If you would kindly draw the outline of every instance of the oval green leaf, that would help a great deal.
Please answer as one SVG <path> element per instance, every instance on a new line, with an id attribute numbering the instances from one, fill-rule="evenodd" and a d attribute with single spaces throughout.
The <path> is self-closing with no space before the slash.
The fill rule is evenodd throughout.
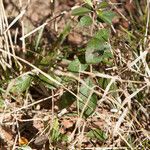
<path id="1" fill-rule="evenodd" d="M 83 7 L 79 7 L 72 10 L 72 15 L 77 16 L 83 15 L 88 13 L 92 11 L 91 10 L 87 8 Z"/>
<path id="2" fill-rule="evenodd" d="M 95 111 L 97 104 L 97 96 L 93 93 L 91 96 L 91 91 L 87 86 L 91 87 L 92 88 L 94 86 L 93 81 L 89 78 L 88 77 L 85 81 L 85 83 L 88 85 L 86 86 L 83 84 L 81 85 L 80 90 L 79 97 L 83 100 L 79 100 L 79 107 L 77 104 L 77 108 L 78 106 L 81 111 L 82 111 L 84 107 L 86 108 L 85 109 L 83 113 L 84 117 L 86 117 L 86 118 L 93 114 L 94 110 Z M 89 99 L 88 104 L 87 103 L 87 99 L 88 101 Z M 85 107 L 86 103 L 88 105 Z"/>
<path id="3" fill-rule="evenodd" d="M 76 59 L 69 64 L 68 69 L 69 71 L 76 72 L 83 71 L 87 69 L 88 65 L 86 64 L 81 64 L 78 58 Z"/>
<path id="4" fill-rule="evenodd" d="M 112 22 L 113 18 L 117 15 L 113 12 L 111 11 L 97 11 L 98 17 L 106 23 L 111 24 L 112 24 Z"/>
<path id="5" fill-rule="evenodd" d="M 81 17 L 80 21 L 80 25 L 83 26 L 90 26 L 93 22 L 90 16 L 85 16 Z"/>
<path id="6" fill-rule="evenodd" d="M 67 92 L 63 93 L 63 94 L 60 99 L 58 103 L 58 105 L 59 109 L 63 109 L 68 107 L 71 106 L 76 99 L 74 95 L 73 96 L 70 92 Z"/>
<path id="7" fill-rule="evenodd" d="M 24 75 L 12 80 L 9 84 L 11 86 L 10 91 L 10 92 L 15 93 L 21 93 L 27 90 L 30 86 L 32 78 L 31 75 L 27 74 L 28 75 Z"/>

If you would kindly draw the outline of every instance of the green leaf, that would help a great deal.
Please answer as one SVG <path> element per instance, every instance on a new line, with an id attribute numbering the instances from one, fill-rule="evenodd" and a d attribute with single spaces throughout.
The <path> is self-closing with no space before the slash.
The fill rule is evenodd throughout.
<path id="1" fill-rule="evenodd" d="M 63 94 L 60 99 L 58 103 L 58 105 L 59 109 L 63 109 L 68 107 L 71 106 L 76 99 L 74 95 L 73 96 L 70 92 L 67 92 L 63 93 Z"/>
<path id="2" fill-rule="evenodd" d="M 55 118 L 53 122 L 52 128 L 50 133 L 50 137 L 51 141 L 56 142 L 57 142 L 60 134 L 59 127 L 59 125 L 58 118 Z"/>
<path id="3" fill-rule="evenodd" d="M 53 122 L 51 132 L 50 130 L 49 140 L 50 138 L 51 142 L 55 142 L 56 143 L 60 141 L 62 141 L 67 142 L 68 140 L 68 136 L 64 134 L 63 135 L 60 131 L 60 126 L 58 118 L 55 118 Z"/>
<path id="4" fill-rule="evenodd" d="M 90 16 L 84 16 L 82 17 L 81 17 L 80 21 L 80 25 L 83 26 L 90 26 L 92 23 L 93 22 Z"/>
<path id="5" fill-rule="evenodd" d="M 85 107 L 84 113 L 83 113 L 85 117 L 89 117 L 95 110 L 97 105 L 97 96 L 94 94 L 91 95 L 91 90 L 83 84 L 82 84 L 80 88 L 80 90 L 79 97 L 83 100 L 79 100 L 79 106 L 76 106 L 82 111 L 84 107 Z M 88 86 L 92 88 L 94 86 L 93 81 L 89 78 L 88 77 L 85 81 L 85 82 Z M 88 99 L 89 101 L 86 107 L 84 106 L 86 105 L 87 101 Z M 91 97 L 88 96 L 92 95 L 91 96 Z"/>
<path id="6" fill-rule="evenodd" d="M 105 2 L 100 2 L 100 5 L 99 3 L 97 7 L 102 9 L 103 8 L 107 8 L 109 6 L 108 2 L 107 2 L 103 1 Z"/>
<path id="7" fill-rule="evenodd" d="M 87 47 L 87 48 L 92 49 L 99 49 L 100 48 L 100 44 L 103 44 L 103 42 L 102 42 L 97 38 L 93 38 L 88 42 Z"/>
<path id="8" fill-rule="evenodd" d="M 109 24 L 113 24 L 112 23 L 113 18 L 117 15 L 113 12 L 111 11 L 99 11 L 101 10 L 97 11 L 98 17 L 105 22 Z"/>
<path id="9" fill-rule="evenodd" d="M 107 49 L 106 51 L 105 49 L 103 56 L 101 56 L 105 59 L 114 57 L 113 56 L 112 53 Z M 110 48 L 109 45 L 108 48 Z"/>
<path id="10" fill-rule="evenodd" d="M 66 142 L 68 142 L 68 136 L 66 134 L 62 134 L 61 132 L 61 141 Z"/>
<path id="11" fill-rule="evenodd" d="M 10 92 L 15 93 L 21 93 L 25 91 L 30 87 L 32 79 L 31 75 L 25 74 L 27 75 L 24 75 L 12 80 L 9 84 L 10 87 L 7 88 L 10 88 Z"/>
<path id="12" fill-rule="evenodd" d="M 87 63 L 92 64 L 100 63 L 104 59 L 106 58 L 106 55 L 104 55 L 106 50 L 109 50 L 110 48 L 109 44 L 108 44 L 104 42 L 102 42 L 98 39 L 93 38 L 88 44 L 87 47 L 85 55 L 86 61 Z"/>
<path id="13" fill-rule="evenodd" d="M 69 64 L 68 69 L 69 71 L 76 72 L 83 71 L 87 69 L 88 65 L 86 64 L 81 64 L 78 58 L 76 59 Z"/>
<path id="14" fill-rule="evenodd" d="M 41 74 L 39 74 L 38 77 L 40 80 L 45 86 L 46 87 L 50 89 L 56 89 L 58 86 L 56 83 L 48 79 L 48 78 Z M 60 82 L 61 82 L 61 79 L 57 76 L 55 76 L 55 75 L 51 73 L 50 76 L 51 74 L 51 78 L 52 77 L 56 80 Z"/>
<path id="15" fill-rule="evenodd" d="M 53 54 L 49 54 L 49 55 L 43 57 L 41 61 L 40 60 L 40 65 L 46 66 L 50 64 L 52 60 L 53 62 L 54 58 L 54 55 Z"/>
<path id="16" fill-rule="evenodd" d="M 105 141 L 107 138 L 106 134 L 101 130 L 99 129 L 90 129 L 92 130 L 87 133 L 87 137 L 91 138 L 92 139 L 96 139 L 100 141 Z"/>
<path id="17" fill-rule="evenodd" d="M 64 85 L 72 84 L 76 83 L 76 80 L 70 77 L 64 76 L 62 76 L 61 79 L 62 81 L 60 82 Z"/>
<path id="18" fill-rule="evenodd" d="M 70 32 L 71 31 L 71 27 L 69 23 L 64 27 L 64 28 L 59 37 L 57 43 L 57 47 L 61 45 L 64 41 Z"/>
<path id="19" fill-rule="evenodd" d="M 93 7 L 93 4 L 91 0 L 85 0 L 83 1 L 89 5 L 89 6 Z"/>
<path id="20" fill-rule="evenodd" d="M 44 27 L 40 29 L 42 30 L 39 31 L 39 34 L 35 40 L 35 50 L 37 51 L 41 41 L 44 29 Z"/>
<path id="21" fill-rule="evenodd" d="M 110 33 L 111 32 L 107 29 L 102 29 L 98 31 L 97 32 L 94 36 L 94 38 L 96 38 L 103 42 L 104 42 L 108 41 Z"/>
<path id="22" fill-rule="evenodd" d="M 99 49 L 100 45 L 100 42 L 102 44 L 108 41 L 110 33 L 110 31 L 106 29 L 102 29 L 98 31 L 97 32 L 93 37 L 88 43 L 87 46 L 93 49 L 94 48 L 95 49 Z"/>
<path id="23" fill-rule="evenodd" d="M 99 30 L 89 42 L 88 42 L 85 54 L 86 62 L 90 64 L 94 64 L 99 63 L 105 59 L 106 58 L 111 58 L 107 56 L 110 56 L 111 53 L 109 52 L 110 48 L 109 44 L 105 42 L 107 42 L 109 38 L 110 31 L 106 29 L 102 29 L 100 30 Z"/>
<path id="24" fill-rule="evenodd" d="M 112 79 L 100 78 L 98 80 L 100 88 L 101 86 L 103 90 L 104 88 L 104 91 L 110 82 L 111 80 Z M 115 82 L 110 86 L 109 91 L 109 92 L 113 94 L 112 95 L 116 100 L 118 96 L 119 96 L 117 91 L 118 89 L 118 88 Z"/>
<path id="25" fill-rule="evenodd" d="M 83 15 L 88 13 L 92 11 L 91 10 L 87 8 L 83 7 L 79 7 L 72 10 L 72 15 L 77 16 Z"/>
<path id="26" fill-rule="evenodd" d="M 5 104 L 4 106 L 4 101 L 0 96 L 0 108 L 4 108 Z"/>

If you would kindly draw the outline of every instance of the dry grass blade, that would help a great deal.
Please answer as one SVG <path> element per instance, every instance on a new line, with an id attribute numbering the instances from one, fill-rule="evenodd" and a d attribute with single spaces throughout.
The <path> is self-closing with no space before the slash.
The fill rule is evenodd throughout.
<path id="1" fill-rule="evenodd" d="M 128 0 L 124 1 L 116 0 L 101 1 L 83 0 L 64 0 L 32 0 L 25 1 L 19 0 L 0 0 L 0 149 L 59 149 L 91 149 L 96 150 L 119 149 L 124 150 L 133 149 L 150 149 L 149 117 L 150 99 L 150 42 L 150 0 L 141 1 L 135 0 Z"/>

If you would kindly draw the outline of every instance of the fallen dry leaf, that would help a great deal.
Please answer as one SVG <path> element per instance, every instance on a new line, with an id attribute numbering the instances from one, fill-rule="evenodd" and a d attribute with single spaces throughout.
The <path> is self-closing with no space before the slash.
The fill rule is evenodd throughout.
<path id="1" fill-rule="evenodd" d="M 65 129 L 72 127 L 73 126 L 73 122 L 70 120 L 63 120 L 61 124 L 65 127 L 63 128 L 67 128 Z"/>

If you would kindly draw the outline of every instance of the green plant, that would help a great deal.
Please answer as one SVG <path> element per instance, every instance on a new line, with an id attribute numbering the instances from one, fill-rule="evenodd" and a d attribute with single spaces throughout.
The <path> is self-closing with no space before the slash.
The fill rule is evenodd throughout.
<path id="1" fill-rule="evenodd" d="M 3 1 L 0 2 L 0 9 L 2 12 L 0 16 L 0 97 L 0 120 L 2 125 L 0 134 L 1 140 L 0 149 L 7 149 L 6 145 L 11 141 L 14 144 L 13 149 L 17 148 L 27 150 L 34 146 L 50 149 L 89 149 L 105 147 L 115 147 L 118 149 L 136 149 L 140 147 L 144 149 L 149 147 L 148 122 L 149 118 L 148 112 L 149 104 L 149 77 L 150 73 L 149 56 L 149 15 L 150 10 L 148 1 L 125 1 L 117 3 L 112 3 L 115 1 L 99 0 L 82 0 L 75 1 L 61 0 L 57 1 L 53 0 L 47 10 L 38 11 L 38 15 L 30 14 L 25 14 L 23 20 L 21 15 L 29 10 L 32 2 L 29 1 L 27 6 L 21 6 L 20 2 L 18 8 L 25 8 L 25 11 L 18 11 L 19 14 L 10 24 L 5 15 L 10 12 L 4 12 Z M 25 135 L 28 145 L 16 146 L 20 145 L 17 139 Z M 49 12 L 48 16 L 42 16 L 42 20 L 37 16 L 41 13 Z M 21 26 L 17 29 L 15 20 L 20 20 Z M 3 129 L 3 125 L 13 130 L 12 133 Z M 36 139 L 38 135 L 43 135 L 44 139 L 38 141 Z M 32 29 L 28 24 L 31 18 L 33 22 Z M 32 19 L 32 15 L 39 19 L 36 23 Z M 43 7 L 45 1 L 33 10 Z M 66 6 L 67 12 L 61 11 L 64 5 Z M 5 132 L 7 136 L 12 137 L 12 141 L 8 138 L 4 136 Z M 5 4 L 12 6 L 12 3 L 8 4 L 6 0 Z"/>

